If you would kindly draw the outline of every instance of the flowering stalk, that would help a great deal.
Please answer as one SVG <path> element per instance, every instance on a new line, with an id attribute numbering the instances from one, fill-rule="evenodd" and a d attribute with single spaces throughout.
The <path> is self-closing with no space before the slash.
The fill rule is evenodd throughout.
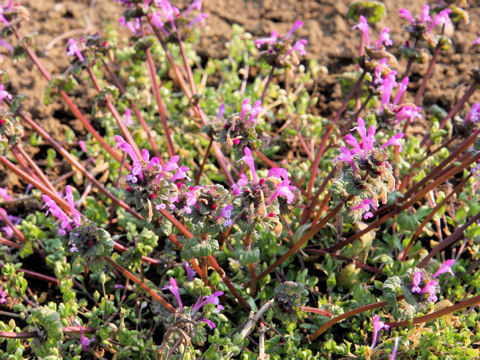
<path id="1" fill-rule="evenodd" d="M 413 235 L 403 253 L 404 254 L 398 254 L 402 256 L 401 261 L 403 262 L 406 260 L 410 250 L 414 243 L 419 237 L 422 233 L 424 228 L 441 208 L 451 199 L 453 195 L 458 194 L 463 187 L 467 182 L 471 176 L 470 174 L 462 180 L 451 192 L 447 194 L 443 200 L 435 206 L 419 226 Z"/>
<path id="2" fill-rule="evenodd" d="M 154 96 L 156 100 L 157 106 L 161 121 L 164 131 L 167 142 L 167 147 L 170 158 L 175 155 L 175 150 L 168 125 L 166 115 L 166 111 L 162 101 L 155 68 L 151 54 L 150 49 L 146 49 L 146 61 L 152 85 Z"/>
<path id="3" fill-rule="evenodd" d="M 153 151 L 158 158 L 162 161 L 161 155 L 156 142 L 151 133 L 151 131 L 142 115 L 140 111 L 133 100 L 128 99 L 128 101 L 135 114 L 136 117 L 140 123 L 146 134 L 148 138 Z M 115 86 L 117 87 L 121 95 L 123 95 L 127 92 L 121 83 L 118 78 L 107 63 L 103 59 L 102 62 L 110 77 Z"/>
<path id="4" fill-rule="evenodd" d="M 137 155 L 140 159 L 142 155 L 131 134 L 125 123 L 121 118 L 116 109 L 112 103 L 110 94 L 105 94 L 105 102 L 107 107 L 111 113 L 115 120 L 123 135 L 126 139 L 129 144 L 130 144 Z M 93 70 L 90 66 L 86 68 L 91 80 L 94 85 L 95 89 L 100 93 L 102 89 L 95 74 L 94 74 Z"/>
<path id="5" fill-rule="evenodd" d="M 77 119 L 81 121 L 81 122 L 86 129 L 100 144 L 113 158 L 120 162 L 121 162 L 121 157 L 118 152 L 114 151 L 106 142 L 103 138 L 93 127 L 86 119 L 68 95 L 63 90 L 59 90 L 60 95 Z M 23 45 L 24 50 L 39 70 L 44 78 L 48 81 L 51 81 L 52 78 L 50 74 L 45 68 L 36 55 L 27 45 Z M 17 39 L 20 40 L 20 37 L 17 30 L 15 28 L 14 33 Z"/>

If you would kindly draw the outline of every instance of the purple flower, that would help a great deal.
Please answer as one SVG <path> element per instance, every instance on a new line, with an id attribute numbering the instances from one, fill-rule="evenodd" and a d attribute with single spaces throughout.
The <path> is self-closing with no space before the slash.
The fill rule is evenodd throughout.
<path id="1" fill-rule="evenodd" d="M 12 100 L 13 97 L 12 96 L 9 92 L 4 89 L 4 84 L 0 84 L 0 104 L 4 99 L 11 100 Z"/>
<path id="2" fill-rule="evenodd" d="M 198 15 L 187 25 L 188 28 L 192 28 L 193 25 L 197 23 L 199 23 L 203 26 L 205 26 L 205 20 L 210 16 L 206 13 L 202 13 Z"/>
<path id="3" fill-rule="evenodd" d="M 42 208 L 48 207 L 47 211 L 45 213 L 48 217 L 49 213 L 50 213 L 61 221 L 61 229 L 58 230 L 58 233 L 62 235 L 66 234 L 65 228 L 66 229 L 70 231 L 72 230 L 71 225 L 71 221 L 70 219 L 65 213 L 57 204 L 57 203 L 48 196 L 46 195 L 42 195 L 42 197 L 45 202 L 45 204 Z"/>
<path id="4" fill-rule="evenodd" d="M 390 360 L 394 360 L 396 355 L 396 353 L 398 349 L 399 341 L 399 337 L 396 337 L 395 339 L 395 343 L 394 348 L 391 355 Z"/>
<path id="5" fill-rule="evenodd" d="M 125 124 L 126 126 L 130 126 L 134 124 L 133 123 L 131 115 L 131 110 L 127 108 L 125 111 Z"/>
<path id="6" fill-rule="evenodd" d="M 240 159 L 240 161 L 244 161 L 250 169 L 250 170 L 252 174 L 253 183 L 256 184 L 257 184 L 258 180 L 255 168 L 254 161 L 251 150 L 247 147 L 246 148 L 245 146 L 244 151 L 245 156 Z"/>
<path id="7" fill-rule="evenodd" d="M 478 161 L 477 160 L 476 166 L 471 169 L 471 172 L 474 177 L 480 177 L 480 162 Z"/>
<path id="8" fill-rule="evenodd" d="M 223 223 L 223 224 L 225 227 L 229 227 L 233 225 L 233 220 L 231 219 L 232 213 L 233 205 L 226 205 L 221 211 L 219 216 L 215 219 L 218 220 L 223 217 L 225 219 Z"/>
<path id="9" fill-rule="evenodd" d="M 85 153 L 87 153 L 87 149 L 85 141 L 81 140 L 80 141 L 79 139 L 78 144 L 81 150 Z"/>
<path id="10" fill-rule="evenodd" d="M 428 300 L 432 302 L 436 302 L 438 299 L 436 295 L 434 294 L 436 293 L 438 284 L 437 281 L 433 280 L 432 280 L 422 289 L 421 294 L 423 294 L 428 293 L 429 295 Z"/>
<path id="11" fill-rule="evenodd" d="M 412 281 L 412 285 L 411 292 L 414 293 L 421 293 L 421 288 L 419 287 L 422 277 L 422 273 L 418 271 L 414 273 Z"/>
<path id="12" fill-rule="evenodd" d="M 397 124 L 404 120 L 408 119 L 411 124 L 415 119 L 423 119 L 423 115 L 421 113 L 421 108 L 415 105 L 411 104 L 412 105 L 406 105 L 399 107 L 400 108 L 394 111 L 396 111 L 395 120 Z"/>
<path id="13" fill-rule="evenodd" d="M 163 288 L 162 290 L 169 290 L 175 297 L 177 301 L 180 311 L 181 312 L 183 312 L 184 309 L 182 301 L 180 295 L 178 286 L 176 281 L 174 277 L 170 278 L 170 285 Z"/>
<path id="14" fill-rule="evenodd" d="M 480 103 L 475 103 L 471 108 L 471 109 L 465 121 L 465 122 L 469 122 L 470 121 L 474 123 L 479 122 L 480 120 Z"/>
<path id="15" fill-rule="evenodd" d="M 410 12 L 406 9 L 400 9 L 399 12 L 400 16 L 404 18 L 409 21 L 414 29 L 418 25 L 422 25 L 427 27 L 425 32 L 430 32 L 433 28 L 435 26 L 439 24 L 443 25 L 449 21 L 449 14 L 453 11 L 450 9 L 446 9 L 442 11 L 437 15 L 433 21 L 430 15 L 430 9 L 429 5 L 423 5 L 422 10 L 420 18 L 414 19 Z"/>
<path id="16" fill-rule="evenodd" d="M 241 195 L 241 187 L 242 187 L 248 184 L 248 179 L 246 175 L 242 173 L 241 175 L 240 173 L 239 180 L 238 179 L 237 183 L 233 184 L 231 187 L 233 191 L 233 195 L 236 196 L 237 196 Z"/>
<path id="17" fill-rule="evenodd" d="M 393 136 L 384 144 L 379 148 L 384 148 L 390 145 L 400 146 L 400 151 L 402 151 L 403 147 L 400 141 L 400 139 L 404 137 L 404 134 L 402 133 L 398 133 Z"/>
<path id="18" fill-rule="evenodd" d="M 207 304 L 212 304 L 217 306 L 217 311 L 221 311 L 223 310 L 223 306 L 219 304 L 221 300 L 218 298 L 224 294 L 222 291 L 217 291 L 212 294 L 213 295 L 207 296 L 202 297 L 204 298 L 198 298 L 191 311 L 192 315 L 193 315 L 197 312 Z"/>
<path id="19" fill-rule="evenodd" d="M 267 205 L 271 204 L 279 195 L 287 199 L 287 204 L 291 204 L 295 198 L 295 194 L 291 191 L 296 187 L 290 185 L 290 180 L 287 179 L 282 181 L 282 182 L 277 188 L 268 201 Z"/>
<path id="20" fill-rule="evenodd" d="M 271 33 L 270 37 L 265 38 L 261 38 L 254 41 L 255 46 L 258 48 L 260 48 L 263 44 L 267 44 L 271 45 L 276 44 L 279 38 L 279 35 L 274 29 Z"/>
<path id="21" fill-rule="evenodd" d="M 472 45 L 480 45 L 480 37 L 478 38 L 472 42 Z M 478 33 L 480 36 L 480 31 Z"/>
<path id="22" fill-rule="evenodd" d="M 408 77 L 404 77 L 400 84 L 398 86 L 398 90 L 397 95 L 393 103 L 395 105 L 397 105 L 400 101 L 408 87 L 409 82 L 409 78 Z"/>
<path id="23" fill-rule="evenodd" d="M 438 13 L 434 20 L 431 22 L 427 30 L 427 32 L 432 30 L 434 26 L 439 25 L 445 25 L 449 20 L 449 15 L 452 11 L 451 9 L 447 8 Z"/>
<path id="24" fill-rule="evenodd" d="M 81 221 L 81 215 L 75 208 L 73 193 L 72 189 L 70 185 L 67 185 L 65 189 L 65 199 L 66 199 L 71 211 L 73 218 L 74 223 L 77 228 L 80 225 Z"/>
<path id="25" fill-rule="evenodd" d="M 133 22 L 131 21 L 126 21 L 125 17 L 121 17 L 119 20 L 119 21 L 121 25 L 126 27 L 132 34 L 133 35 L 140 35 L 141 33 L 141 26 L 140 19 L 138 18 L 134 18 Z"/>
<path id="26" fill-rule="evenodd" d="M 68 56 L 72 56 L 76 55 L 78 59 L 82 62 L 84 61 L 84 58 L 78 46 L 78 44 L 75 39 L 71 38 L 69 38 L 68 41 L 69 45 L 67 49 L 67 54 Z"/>
<path id="27" fill-rule="evenodd" d="M 296 29 L 300 28 L 304 25 L 303 22 L 304 21 L 298 20 L 296 21 L 295 21 L 288 33 L 285 37 L 287 39 L 291 38 L 290 37 Z"/>
<path id="28" fill-rule="evenodd" d="M 3 188 L 0 187 L 0 197 L 3 198 L 4 201 L 11 201 L 11 198 L 9 194 L 8 193 L 8 186 Z"/>
<path id="29" fill-rule="evenodd" d="M 364 40 L 364 44 L 367 46 L 370 46 L 369 30 L 369 26 L 366 18 L 362 15 L 360 17 L 360 22 L 356 25 L 352 27 L 352 31 L 354 29 L 358 29 L 362 32 L 362 36 Z"/>
<path id="30" fill-rule="evenodd" d="M 394 45 L 393 44 L 393 42 L 390 37 L 390 28 L 387 27 L 383 29 L 377 41 L 375 49 L 378 50 L 384 45 L 385 47 Z"/>
<path id="31" fill-rule="evenodd" d="M 386 77 L 383 81 L 381 86 L 376 90 L 378 90 L 382 92 L 381 103 L 381 108 L 383 111 L 385 107 L 389 107 L 390 103 L 391 94 L 393 89 L 397 84 L 396 79 L 396 71 L 391 71 Z"/>
<path id="32" fill-rule="evenodd" d="M 201 321 L 207 324 L 207 326 L 211 329 L 209 330 L 213 330 L 216 327 L 215 323 L 212 322 L 212 321 L 205 318 L 200 318 L 202 319 L 198 319 Z"/>
<path id="33" fill-rule="evenodd" d="M 370 213 L 370 208 L 372 208 L 377 211 L 377 207 L 375 205 L 374 201 L 371 199 L 365 199 L 361 201 L 359 205 L 352 207 L 351 210 L 364 210 L 365 212 L 363 216 L 364 219 L 367 219 L 373 217 L 373 213 L 371 211 Z"/>
<path id="34" fill-rule="evenodd" d="M 373 319 L 373 331 L 374 331 L 373 335 L 373 339 L 371 347 L 372 349 L 375 348 L 376 343 L 377 341 L 378 333 L 381 329 L 385 329 L 387 330 L 389 329 L 389 325 L 386 325 L 384 322 L 380 321 L 380 317 L 379 315 L 375 315 Z"/>
<path id="35" fill-rule="evenodd" d="M 335 164 L 339 161 L 343 161 L 344 162 L 349 163 L 355 175 L 357 172 L 355 164 L 353 160 L 352 152 L 350 151 L 354 151 L 354 149 L 350 150 L 347 148 L 343 146 L 340 147 L 341 152 L 333 161 L 334 165 Z"/>
<path id="36" fill-rule="evenodd" d="M 193 281 L 196 275 L 197 274 L 195 270 L 193 270 L 188 262 L 188 261 L 185 260 L 184 263 L 184 267 L 186 271 L 188 280 L 191 281 Z"/>
<path id="37" fill-rule="evenodd" d="M 1 288 L 0 289 L 0 304 L 4 304 L 7 303 L 7 298 L 8 294 Z"/>
<path id="38" fill-rule="evenodd" d="M 455 263 L 455 259 L 451 259 L 444 262 L 438 270 L 434 273 L 433 277 L 436 278 L 441 274 L 449 272 L 453 277 L 454 275 L 454 274 L 451 268 L 454 264 Z"/>
<path id="39" fill-rule="evenodd" d="M 82 351 L 87 351 L 88 349 L 89 344 L 95 340 L 95 336 L 93 334 L 91 339 L 86 338 L 84 335 L 83 328 L 80 328 L 80 342 L 82 347 Z"/>
<path id="40" fill-rule="evenodd" d="M 293 47 L 285 54 L 284 59 L 289 55 L 294 52 L 298 52 L 299 55 L 304 56 L 307 54 L 305 47 L 305 45 L 309 42 L 305 39 L 301 39 L 297 41 L 296 41 Z"/>
<path id="41" fill-rule="evenodd" d="M 219 119 L 223 116 L 225 109 L 225 105 L 226 104 L 222 103 L 219 108 L 217 115 L 217 119 Z"/>

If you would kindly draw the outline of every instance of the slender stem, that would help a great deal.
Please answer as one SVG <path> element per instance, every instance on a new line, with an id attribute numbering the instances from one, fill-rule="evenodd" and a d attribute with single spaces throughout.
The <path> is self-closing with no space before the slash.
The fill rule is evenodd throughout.
<path id="1" fill-rule="evenodd" d="M 326 133 L 323 138 L 319 148 L 313 165 L 312 166 L 312 174 L 308 188 L 307 192 L 309 196 L 311 195 L 316 178 L 320 161 L 325 149 L 327 141 L 333 131 L 333 127 L 328 125 L 328 129 Z M 367 72 L 363 71 L 340 108 L 337 112 L 333 121 L 333 125 L 335 126 L 339 120 L 346 109 L 350 100 L 352 99 L 354 95 L 358 90 Z"/>
<path id="2" fill-rule="evenodd" d="M 30 167 L 32 168 L 35 173 L 44 184 L 49 187 L 52 191 L 56 192 L 56 190 L 52 183 L 50 181 L 45 175 L 42 170 L 38 167 L 34 160 L 25 152 L 19 144 L 17 144 L 14 148 L 13 150 L 18 151 L 23 157 L 27 162 Z"/>
<path id="3" fill-rule="evenodd" d="M 450 119 L 454 117 L 459 110 L 475 92 L 479 83 L 475 80 L 470 87 L 462 97 L 454 106 L 440 124 L 439 129 L 443 129 L 446 124 Z M 431 144 L 431 140 L 429 131 L 427 133 L 420 144 L 420 146 L 425 146 L 428 148 Z"/>
<path id="4" fill-rule="evenodd" d="M 267 81 L 263 90 L 261 100 L 261 102 L 263 105 L 268 89 L 270 83 L 273 78 L 275 67 L 273 64 L 267 78 Z"/>
<path id="5" fill-rule="evenodd" d="M 18 238 L 24 243 L 26 242 L 26 240 L 23 234 L 11 221 L 8 217 L 7 212 L 2 208 L 0 208 L 0 217 L 5 224 L 9 227 L 11 228 L 11 229 Z"/>
<path id="6" fill-rule="evenodd" d="M 110 94 L 105 94 L 105 97 L 104 97 L 107 107 L 113 116 L 119 128 L 126 140 L 131 146 L 138 158 L 142 160 L 142 154 L 139 149 L 135 142 L 132 135 L 117 111 L 112 102 Z M 102 89 L 96 76 L 91 67 L 89 66 L 87 69 L 89 76 L 93 83 L 96 90 L 100 93 Z"/>
<path id="7" fill-rule="evenodd" d="M 250 276 L 250 283 L 249 281 L 252 296 L 254 297 L 255 296 L 256 288 L 256 273 L 255 264 L 249 264 Z M 247 252 L 250 248 L 252 241 L 252 233 L 249 231 L 244 239 L 244 245 Z"/>
<path id="8" fill-rule="evenodd" d="M 17 249 L 22 249 L 23 247 L 22 245 L 15 243 L 9 240 L 2 237 L 0 237 L 0 243 L 14 248 Z"/>
<path id="9" fill-rule="evenodd" d="M 70 98 L 64 91 L 60 90 L 59 93 L 62 98 L 75 116 L 83 125 L 86 129 L 101 145 L 112 157 L 118 161 L 121 161 L 121 155 L 108 145 L 104 139 L 93 127 L 87 120 Z M 28 45 L 24 45 L 23 48 L 32 61 L 40 71 L 42 75 L 47 81 L 51 81 L 52 78 L 50 74 L 45 68 L 32 49 L 29 48 Z M 14 33 L 17 39 L 20 40 L 20 37 L 17 30 L 15 28 Z"/>
<path id="10" fill-rule="evenodd" d="M 25 276 L 44 281 L 58 285 L 59 285 L 59 281 L 56 278 L 33 271 L 24 269 L 23 268 L 19 268 L 15 270 L 17 271 L 16 272 L 25 274 Z M 0 263 L 0 269 L 4 267 L 5 265 L 6 264 Z"/>
<path id="11" fill-rule="evenodd" d="M 167 146 L 169 155 L 171 157 L 175 155 L 175 150 L 168 125 L 166 115 L 166 111 L 162 101 L 159 86 L 158 84 L 156 71 L 152 57 L 149 48 L 146 51 L 146 61 L 149 72 L 150 79 L 151 79 L 154 96 L 156 100 L 157 106 L 161 121 L 164 131 L 167 142 Z"/>
<path id="12" fill-rule="evenodd" d="M 296 253 L 306 242 L 322 228 L 326 225 L 328 221 L 336 215 L 343 205 L 342 203 L 338 205 L 320 221 L 316 224 L 312 226 L 308 232 L 298 241 L 282 256 L 276 261 L 265 269 L 263 272 L 256 277 L 257 281 L 261 280 L 263 278 L 274 270 L 279 266 L 286 260 Z"/>
<path id="13" fill-rule="evenodd" d="M 187 72 L 187 76 L 192 94 L 192 95 L 196 95 L 196 93 L 197 93 L 194 79 L 192 70 L 188 62 L 187 56 L 183 44 L 183 40 L 179 39 L 178 43 L 180 51 L 184 64 L 184 66 Z"/>
<path id="14" fill-rule="evenodd" d="M 385 325 L 388 325 L 393 328 L 396 327 L 407 326 L 427 322 L 452 313 L 459 310 L 463 309 L 467 307 L 479 305 L 480 301 L 480 295 L 468 299 L 461 302 L 434 312 L 428 314 L 423 316 L 417 317 L 412 320 L 408 320 L 397 322 L 386 323 Z"/>
<path id="15" fill-rule="evenodd" d="M 330 253 L 324 249 L 320 249 L 308 248 L 303 250 L 307 253 L 311 253 L 325 255 L 329 254 L 330 256 L 338 258 L 342 260 L 348 261 L 352 260 L 348 258 L 336 253 Z M 375 274 L 383 274 L 383 272 L 381 269 L 370 266 L 355 260 L 354 261 L 355 266 L 367 271 L 369 271 Z"/>
<path id="16" fill-rule="evenodd" d="M 27 332 L 15 333 L 17 332 L 0 331 L 0 338 L 6 338 L 23 339 L 39 337 L 41 335 L 36 331 Z M 65 333 L 79 333 L 82 331 L 85 333 L 91 333 L 97 331 L 97 330 L 98 329 L 89 327 L 71 326 L 65 326 L 67 327 L 63 327 L 62 332 Z"/>
<path id="17" fill-rule="evenodd" d="M 210 141 L 205 153 L 200 169 L 195 179 L 195 185 L 198 185 L 199 182 L 203 172 L 205 166 L 208 159 L 209 154 L 213 143 L 213 137 Z"/>
<path id="18" fill-rule="evenodd" d="M 108 256 L 104 256 L 104 259 L 116 269 L 120 272 L 126 277 L 134 282 L 147 292 L 151 296 L 166 308 L 169 312 L 175 313 L 176 311 L 174 307 L 166 301 L 158 294 L 150 288 L 142 281 L 133 274 Z"/>
<path id="19" fill-rule="evenodd" d="M 318 314 L 331 318 L 333 315 L 328 311 L 323 310 L 316 308 L 304 306 L 301 306 L 301 310 L 305 312 L 309 312 Z"/>
<path id="20" fill-rule="evenodd" d="M 162 158 L 155 139 L 152 135 L 151 131 L 148 125 L 142 115 L 140 111 L 133 100 L 128 99 L 128 101 L 135 114 L 135 115 L 145 132 L 148 138 L 154 152 L 161 162 L 163 166 L 164 164 Z M 102 59 L 102 62 L 110 77 L 115 86 L 117 87 L 121 95 L 123 95 L 127 92 L 116 75 L 112 70 L 108 64 Z"/>
<path id="21" fill-rule="evenodd" d="M 364 312 L 382 307 L 388 304 L 385 300 L 380 302 L 374 303 L 363 306 L 360 307 L 347 312 L 332 319 L 325 323 L 311 335 L 307 336 L 306 341 L 310 342 L 314 340 L 322 334 L 328 329 L 332 326 L 341 321 L 350 317 Z"/>
<path id="22" fill-rule="evenodd" d="M 203 124 L 207 124 L 208 120 L 206 116 L 200 107 L 193 101 L 191 92 L 188 88 L 179 68 L 174 61 L 172 56 L 170 52 L 167 47 L 162 34 L 155 26 L 151 21 L 151 20 L 148 16 L 147 19 L 153 30 L 161 45 L 164 50 L 166 56 L 171 65 L 180 86 L 189 100 L 193 106 L 193 110 L 196 116 L 201 120 Z M 222 153 L 218 145 L 215 141 L 212 146 L 215 156 L 226 177 L 230 185 L 233 185 L 235 182 L 227 166 L 224 155 Z"/>
<path id="23" fill-rule="evenodd" d="M 401 260 L 403 263 L 406 259 L 413 244 L 419 237 L 423 231 L 424 228 L 430 221 L 434 216 L 446 203 L 453 195 L 457 194 L 460 190 L 466 183 L 471 176 L 470 174 L 465 178 L 439 203 L 436 206 L 422 222 L 413 235 L 408 244 L 402 256 Z"/>

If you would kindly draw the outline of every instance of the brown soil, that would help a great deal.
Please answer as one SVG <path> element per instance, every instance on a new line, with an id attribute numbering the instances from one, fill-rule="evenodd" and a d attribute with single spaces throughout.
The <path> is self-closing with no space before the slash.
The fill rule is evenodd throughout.
<path id="1" fill-rule="evenodd" d="M 231 33 L 230 24 L 239 24 L 256 37 L 263 37 L 274 29 L 283 34 L 287 33 L 295 19 L 302 19 L 306 25 L 294 34 L 308 39 L 308 59 L 315 59 L 327 69 L 328 73 L 320 74 L 316 85 L 319 99 L 318 112 L 328 117 L 340 106 L 340 91 L 336 78 L 343 72 L 356 69 L 351 60 L 357 53 L 360 33 L 351 29 L 354 24 L 344 18 L 351 0 L 296 0 L 242 0 L 204 0 L 204 11 L 210 14 L 204 34 L 196 49 L 204 57 L 226 57 L 225 42 L 229 40 Z M 120 4 L 111 0 L 97 0 L 91 9 L 86 1 L 65 1 L 58 3 L 53 0 L 34 1 L 26 0 L 21 2 L 29 11 L 31 20 L 25 24 L 22 33 L 37 32 L 34 43 L 37 54 L 52 73 L 58 74 L 67 67 L 65 48 L 69 32 L 76 36 L 101 30 L 105 22 L 116 23 L 121 13 Z M 469 69 L 478 64 L 479 47 L 473 48 L 471 44 L 480 28 L 480 6 L 471 1 L 470 12 L 470 25 L 462 24 L 456 32 L 452 48 L 445 54 L 441 55 L 425 94 L 425 105 L 438 104 L 448 110 L 461 95 L 469 79 Z M 79 133 L 84 133 L 82 126 L 61 103 L 46 107 L 43 103 L 43 95 L 47 83 L 28 60 L 12 64 L 7 58 L 3 64 L 8 70 L 9 90 L 27 95 L 27 106 L 33 118 L 38 119 L 55 138 L 62 140 L 65 128 L 69 126 Z M 398 16 L 398 9 L 406 7 L 415 15 L 419 13 L 422 3 L 406 0 L 386 1 L 388 16 L 372 30 L 371 38 L 375 39 L 382 28 L 388 25 L 392 30 L 392 39 L 396 45 L 406 40 L 406 34 L 399 31 L 407 22 Z M 90 113 L 89 96 L 78 91 L 72 94 L 85 114 Z M 411 89 L 419 86 L 415 82 L 425 73 L 426 65 L 414 65 Z M 0 172 L 0 185 L 15 185 L 19 182 L 10 174 L 7 179 Z M 189 0 L 172 1 L 173 4 L 183 7 L 189 4 Z M 479 102 L 480 98 L 478 92 L 472 101 Z M 400 61 L 400 74 L 406 65 Z"/>

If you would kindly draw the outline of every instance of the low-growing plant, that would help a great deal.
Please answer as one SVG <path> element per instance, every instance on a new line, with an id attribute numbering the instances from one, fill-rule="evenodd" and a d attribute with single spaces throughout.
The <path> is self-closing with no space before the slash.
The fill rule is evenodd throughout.
<path id="1" fill-rule="evenodd" d="M 4 359 L 38 358 L 199 359 L 328 359 L 338 358 L 471 359 L 479 357 L 478 315 L 480 203 L 477 192 L 480 173 L 480 103 L 471 104 L 480 85 L 480 69 L 471 69 L 470 87 L 451 109 L 423 108 L 423 98 L 437 60 L 453 43 L 453 30 L 467 17 L 465 8 L 453 1 L 424 5 L 418 17 L 403 8 L 398 15 L 405 19 L 405 29 L 383 29 L 373 42 L 369 27 L 386 14 L 384 5 L 375 1 L 354 2 L 346 15 L 354 21 L 361 37 L 355 72 L 345 73 L 339 79 L 343 93 L 342 105 L 330 120 L 310 112 L 317 100 L 311 90 L 319 65 L 314 61 L 302 63 L 309 43 L 295 35 L 304 22 L 297 20 L 286 35 L 275 32 L 255 40 L 236 25 L 226 59 L 208 59 L 202 67 L 193 46 L 198 37 L 198 26 L 209 20 L 200 0 L 194 0 L 183 12 L 166 0 L 122 0 L 121 29 L 110 27 L 101 33 L 68 39 L 65 50 L 71 64 L 63 74 L 49 74 L 33 47 L 34 35 L 23 33 L 22 24 L 28 20 L 28 8 L 6 1 L 0 14 L 3 55 L 34 65 L 49 83 L 44 102 L 63 101 L 85 129 L 86 137 L 68 130 L 65 141 L 58 141 L 27 113 L 21 89 L 12 89 L 5 71 L 0 88 L 0 162 L 4 170 L 17 175 L 25 188 L 0 188 L 2 203 L 0 309 L 0 356 Z M 92 84 L 97 96 L 91 98 L 92 114 L 85 115 L 68 93 L 75 89 L 85 95 Z M 416 62 L 429 64 L 415 94 L 409 80 Z M 409 132 L 411 123 L 420 123 L 426 131 L 422 139 Z M 405 43 L 398 47 L 389 37 L 394 30 L 404 35 Z M 28 214 L 13 205 L 31 200 Z M 71 172 L 56 165 L 62 158 L 70 164 Z M 42 147 L 44 156 L 33 156 L 32 148 Z M 480 38 L 466 51 L 472 51 L 480 45 Z"/>

